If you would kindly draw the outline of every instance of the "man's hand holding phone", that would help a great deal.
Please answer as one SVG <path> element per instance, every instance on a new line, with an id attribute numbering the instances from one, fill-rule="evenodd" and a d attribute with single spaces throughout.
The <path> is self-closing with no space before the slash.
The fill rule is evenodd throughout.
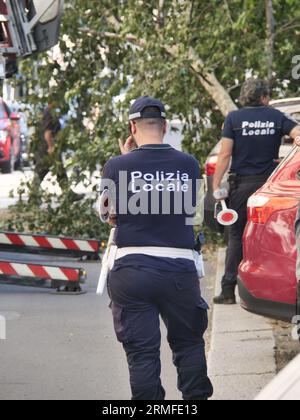
<path id="1" fill-rule="evenodd" d="M 119 145 L 122 156 L 123 155 L 130 153 L 133 150 L 137 148 L 137 146 L 134 139 L 132 135 L 128 137 L 125 143 L 120 139 L 119 140 Z"/>

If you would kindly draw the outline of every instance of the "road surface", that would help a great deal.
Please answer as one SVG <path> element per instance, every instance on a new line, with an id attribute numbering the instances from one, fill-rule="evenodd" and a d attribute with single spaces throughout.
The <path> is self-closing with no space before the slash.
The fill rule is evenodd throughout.
<path id="1" fill-rule="evenodd" d="M 58 400 L 62 399 L 73 400 L 81 399 L 88 400 L 130 400 L 127 365 L 122 347 L 115 338 L 108 296 L 98 297 L 95 293 L 100 267 L 99 263 L 88 263 L 74 262 L 74 266 L 82 266 L 88 271 L 88 280 L 85 286 L 87 294 L 78 296 L 56 296 L 46 290 L 0 284 L 0 315 L 7 317 L 7 340 L 0 340 L 0 400 L 35 399 L 47 400 L 51 399 Z M 175 369 L 172 364 L 172 356 L 167 344 L 165 331 L 163 327 L 162 356 L 162 378 L 168 399 L 181 399 L 176 387 L 177 380 Z M 207 276 L 202 285 L 204 296 L 211 302 L 211 292 L 210 285 L 214 280 L 215 273 L 214 263 L 206 263 Z M 29 261 L 57 263 L 57 260 L 41 257 L 28 256 Z M 19 256 L 9 255 L 12 260 L 19 260 Z M 1 258 L 9 256 L 1 252 Z M 64 260 L 66 265 L 70 265 L 69 261 Z"/>
<path id="2" fill-rule="evenodd" d="M 63 259 L 60 264 L 80 266 L 88 271 L 88 280 L 85 286 L 87 294 L 78 296 L 55 296 L 47 290 L 0 284 L 0 314 L 7 319 L 7 340 L 0 340 L 0 400 L 12 399 L 73 400 L 81 399 L 88 400 L 126 400 L 130 398 L 128 370 L 123 349 L 115 338 L 108 296 L 100 298 L 95 295 L 96 287 L 100 269 L 100 263 L 72 263 Z M 172 363 L 172 356 L 167 343 L 165 330 L 162 326 L 163 333 L 162 350 L 162 377 L 168 399 L 180 399 L 180 395 L 176 388 L 176 371 Z M 16 193 L 21 180 L 30 179 L 33 173 L 29 171 L 24 173 L 18 172 L 8 175 L 0 174 L 0 208 L 4 209 L 15 202 L 16 198 L 9 198 L 11 189 Z M 212 263 L 206 263 L 207 276 L 202 286 L 204 297 L 211 301 L 211 285 L 214 281 L 215 269 Z M 42 263 L 57 263 L 58 259 L 31 256 L 26 257 L 28 261 Z M 7 257 L 11 260 L 21 260 L 19 255 L 0 253 L 0 258 Z M 41 185 L 45 188 L 53 188 L 52 183 L 46 180 Z"/>

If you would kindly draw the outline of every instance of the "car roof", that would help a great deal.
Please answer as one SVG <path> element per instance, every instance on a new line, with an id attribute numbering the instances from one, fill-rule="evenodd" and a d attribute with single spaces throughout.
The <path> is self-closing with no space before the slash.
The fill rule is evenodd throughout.
<path id="1" fill-rule="evenodd" d="M 291 114 L 300 113 L 300 97 L 296 98 L 288 98 L 280 100 L 275 100 L 270 102 L 271 105 L 275 108 L 285 113 Z"/>
<path id="2" fill-rule="evenodd" d="M 271 101 L 272 106 L 274 104 L 286 104 L 295 102 L 296 104 L 296 102 L 300 104 L 300 97 L 295 97 L 291 98 L 287 98 L 274 100 Z"/>

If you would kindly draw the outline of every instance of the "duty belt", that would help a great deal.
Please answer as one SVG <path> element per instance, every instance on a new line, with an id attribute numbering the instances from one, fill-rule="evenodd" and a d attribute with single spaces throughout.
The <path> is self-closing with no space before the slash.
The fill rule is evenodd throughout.
<path id="1" fill-rule="evenodd" d="M 266 182 L 270 176 L 272 174 L 250 175 L 249 176 L 247 175 L 243 176 L 234 174 L 230 174 L 229 177 L 229 182 L 232 182 L 240 184 L 247 183 Z"/>
<path id="2" fill-rule="evenodd" d="M 118 260 L 129 255 L 136 255 L 140 254 L 150 256 L 163 258 L 180 259 L 186 259 L 194 262 L 199 278 L 204 278 L 205 273 L 202 254 L 195 250 L 177 248 L 159 247 L 131 247 L 117 248 L 114 242 L 115 228 L 111 230 L 111 231 L 106 252 L 105 253 L 102 260 L 102 266 L 96 294 L 102 295 L 110 272 L 113 268 L 116 260 Z"/>
<path id="3" fill-rule="evenodd" d="M 193 261 L 195 260 L 194 252 L 193 250 L 177 248 L 159 247 L 127 247 L 123 248 L 118 248 L 116 255 L 116 260 L 120 259 L 126 256 L 134 254 L 136 255 L 139 254 L 156 257 L 176 259 L 185 259 Z"/>

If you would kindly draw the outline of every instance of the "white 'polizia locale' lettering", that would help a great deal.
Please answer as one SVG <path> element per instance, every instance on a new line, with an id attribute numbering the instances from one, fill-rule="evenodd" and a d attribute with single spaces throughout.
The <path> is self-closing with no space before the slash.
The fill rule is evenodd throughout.
<path id="1" fill-rule="evenodd" d="M 244 121 L 242 125 L 242 135 L 245 136 L 261 136 L 274 135 L 276 134 L 275 123 L 269 121 L 265 122 L 259 121 L 252 122 Z"/>
<path id="2" fill-rule="evenodd" d="M 172 192 L 188 192 L 189 188 L 188 181 L 189 183 L 189 175 L 186 173 L 182 173 L 179 171 L 175 172 L 171 172 L 157 171 L 153 173 L 144 173 L 144 174 L 140 171 L 131 172 L 131 190 L 133 193 L 137 193 L 141 191 L 141 187 L 145 192 L 150 192 L 154 190 L 161 192 L 165 191 Z M 142 186 L 140 182 L 137 183 L 137 181 L 145 181 Z"/>

